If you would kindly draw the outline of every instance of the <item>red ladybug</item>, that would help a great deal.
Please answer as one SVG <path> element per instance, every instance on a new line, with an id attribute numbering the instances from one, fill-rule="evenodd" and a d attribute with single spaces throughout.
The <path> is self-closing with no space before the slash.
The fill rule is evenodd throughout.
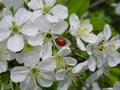
<path id="1" fill-rule="evenodd" d="M 59 37 L 58 36 L 55 40 L 58 45 L 61 46 L 65 46 L 66 44 L 66 40 L 63 38 Z"/>

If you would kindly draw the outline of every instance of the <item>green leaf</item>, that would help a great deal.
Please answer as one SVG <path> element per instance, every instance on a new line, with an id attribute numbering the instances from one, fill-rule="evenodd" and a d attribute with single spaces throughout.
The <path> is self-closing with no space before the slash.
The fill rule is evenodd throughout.
<path id="1" fill-rule="evenodd" d="M 75 14 L 81 15 L 87 10 L 89 6 L 89 1 L 91 0 L 70 0 L 68 4 L 69 15 L 73 13 L 77 13 Z"/>
<path id="2" fill-rule="evenodd" d="M 103 19 L 96 17 L 92 18 L 90 18 L 90 21 L 93 26 L 93 30 L 94 28 L 93 32 L 96 33 L 96 34 L 101 32 L 102 31 L 103 31 L 104 26 L 106 23 Z M 112 26 L 111 28 L 112 32 L 112 36 L 114 36 L 118 33 Z"/>
<path id="3" fill-rule="evenodd" d="M 58 3 L 64 5 L 66 5 L 66 1 L 64 0 L 58 0 Z"/>
<path id="4" fill-rule="evenodd" d="M 77 12 L 77 15 L 80 16 L 86 12 L 89 7 L 90 1 L 91 0 L 82 0 L 84 1 Z"/>
<path id="5" fill-rule="evenodd" d="M 97 31 L 102 31 L 106 22 L 103 20 L 99 18 L 95 17 L 94 18 L 90 18 L 90 21 L 93 26 L 94 30 Z"/>

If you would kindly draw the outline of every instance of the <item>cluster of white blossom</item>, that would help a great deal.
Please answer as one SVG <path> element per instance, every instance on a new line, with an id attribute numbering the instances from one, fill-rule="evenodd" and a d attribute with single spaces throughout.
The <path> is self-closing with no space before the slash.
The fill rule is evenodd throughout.
<path id="1" fill-rule="evenodd" d="M 8 0 L 4 0 L 0 2 L 0 8 L 2 8 L 0 14 L 0 73 L 10 70 L 10 77 L 13 82 L 20 82 L 20 90 L 42 90 L 42 87 L 48 87 L 52 86 L 53 82 L 59 81 L 58 90 L 67 90 L 72 83 L 72 81 L 76 76 L 78 74 L 82 73 L 82 71 L 89 70 L 94 73 L 86 80 L 86 83 L 91 83 L 99 78 L 103 73 L 109 76 L 109 71 L 111 67 L 114 67 L 120 64 L 120 53 L 117 51 L 120 47 L 120 43 L 119 34 L 111 38 L 111 30 L 109 25 L 105 24 L 103 31 L 97 35 L 92 32 L 94 26 L 91 24 L 89 19 L 84 20 L 80 20 L 78 16 L 75 14 L 70 15 L 69 20 L 70 25 L 66 20 L 68 17 L 68 10 L 66 6 L 61 5 L 57 3 L 57 0 L 19 0 Z M 75 58 L 70 56 L 72 52 L 70 47 L 71 41 L 66 38 L 61 36 L 67 29 L 72 36 L 76 38 L 76 43 L 79 50 L 87 52 L 89 56 L 88 60 L 80 63 Z M 8 63 L 13 60 L 19 63 L 12 68 L 8 68 Z M 120 90 L 118 89 L 112 89 L 115 90 Z M 26 5 L 23 5 L 23 1 L 24 3 Z M 108 88 L 104 90 L 109 90 Z"/>

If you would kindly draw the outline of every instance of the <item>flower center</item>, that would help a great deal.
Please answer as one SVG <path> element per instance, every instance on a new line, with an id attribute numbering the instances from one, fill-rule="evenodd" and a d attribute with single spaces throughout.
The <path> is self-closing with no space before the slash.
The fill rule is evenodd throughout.
<path id="1" fill-rule="evenodd" d="M 82 36 L 89 37 L 87 28 L 79 28 L 81 29 L 77 31 L 77 36 Z"/>
<path id="2" fill-rule="evenodd" d="M 100 42 L 99 45 L 93 48 L 94 53 L 96 53 L 96 55 L 102 54 L 107 51 L 106 50 L 105 43 L 104 42 Z"/>
<path id="3" fill-rule="evenodd" d="M 25 46 L 23 50 L 24 53 L 28 53 L 30 51 L 34 49 L 34 47 L 30 45 L 26 42 L 25 41 Z"/>
<path id="4" fill-rule="evenodd" d="M 43 14 L 45 15 L 49 13 L 51 8 L 51 6 L 49 6 L 45 5 L 43 8 Z"/>
<path id="5" fill-rule="evenodd" d="M 18 34 L 20 29 L 20 27 L 15 25 L 15 22 L 12 22 L 12 26 L 11 27 L 13 35 L 14 34 Z"/>
<path id="6" fill-rule="evenodd" d="M 62 57 L 58 56 L 56 56 L 56 62 L 57 68 L 58 70 L 62 69 L 66 70 L 64 69 L 67 69 L 67 65 L 65 63 L 62 59 Z"/>
<path id="7" fill-rule="evenodd" d="M 48 32 L 49 33 L 45 33 L 44 36 L 44 41 L 47 42 L 51 40 L 52 40 L 53 36 L 52 33 Z"/>
<path id="8" fill-rule="evenodd" d="M 35 67 L 30 70 L 31 75 L 37 78 L 42 78 L 43 77 L 40 73 L 39 69 Z"/>

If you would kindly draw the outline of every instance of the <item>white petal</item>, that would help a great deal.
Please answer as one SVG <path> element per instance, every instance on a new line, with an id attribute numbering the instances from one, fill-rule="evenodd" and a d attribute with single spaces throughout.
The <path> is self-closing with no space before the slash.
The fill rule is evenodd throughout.
<path id="1" fill-rule="evenodd" d="M 104 37 L 104 40 L 107 41 L 108 41 L 108 40 L 111 36 L 111 30 L 109 25 L 107 24 L 105 24 L 103 33 Z"/>
<path id="2" fill-rule="evenodd" d="M 39 46 L 40 47 L 37 47 L 38 52 L 39 50 L 39 56 L 42 60 L 44 58 L 42 58 L 44 50 L 43 46 Z M 47 58 L 48 58 L 48 57 L 47 56 Z"/>
<path id="3" fill-rule="evenodd" d="M 56 16 L 49 14 L 47 16 L 46 14 L 46 19 L 51 23 L 55 23 L 59 21 L 60 20 L 56 17 L 58 16 Z"/>
<path id="4" fill-rule="evenodd" d="M 2 0 L 2 1 L 5 5 L 7 8 L 13 7 L 15 11 L 19 8 L 23 7 L 24 0 Z"/>
<path id="5" fill-rule="evenodd" d="M 83 21 L 80 26 L 82 27 L 80 28 L 85 28 L 89 31 L 87 32 L 90 32 L 94 29 L 93 28 L 92 24 L 90 24 L 90 20 L 86 19 L 88 20 L 83 20 Z"/>
<path id="6" fill-rule="evenodd" d="M 17 53 L 15 57 L 17 62 L 21 64 L 23 63 L 23 61 L 24 53 Z"/>
<path id="7" fill-rule="evenodd" d="M 20 30 L 21 33 L 28 36 L 34 36 L 38 34 L 38 28 L 32 23 L 27 23 L 23 25 L 22 30 Z"/>
<path id="8" fill-rule="evenodd" d="M 83 70 L 87 70 L 88 69 L 87 64 L 88 66 L 88 61 L 84 61 L 84 62 L 78 64 L 72 69 L 72 73 L 78 73 L 82 71 Z"/>
<path id="9" fill-rule="evenodd" d="M 42 15 L 42 10 L 39 10 L 32 12 L 32 15 L 30 19 L 31 22 L 36 22 L 35 19 L 40 16 Z"/>
<path id="10" fill-rule="evenodd" d="M 81 36 L 81 39 L 85 41 L 86 42 L 91 43 L 95 43 L 97 40 L 97 36 L 95 34 L 89 33 L 88 34 L 88 35 L 83 36 L 85 35 Z"/>
<path id="11" fill-rule="evenodd" d="M 29 20 L 32 14 L 31 12 L 26 10 L 27 9 L 21 8 L 16 12 L 15 17 L 15 24 L 19 26 L 20 26 Z"/>
<path id="12" fill-rule="evenodd" d="M 39 84 L 44 87 L 50 87 L 53 83 L 53 81 L 52 80 L 48 80 L 43 78 L 38 79 L 40 78 L 37 78 L 38 84 Z"/>
<path id="13" fill-rule="evenodd" d="M 28 4 L 27 4 L 29 8 L 34 9 L 32 10 L 37 10 L 43 8 L 44 5 L 42 0 L 30 0 L 32 1 L 28 2 Z"/>
<path id="14" fill-rule="evenodd" d="M 0 27 L 6 28 L 9 29 L 11 27 L 12 23 L 13 21 L 14 23 L 14 17 L 12 15 L 8 15 L 4 17 L 3 18 L 0 23 Z"/>
<path id="15" fill-rule="evenodd" d="M 3 49 L 3 53 L 2 52 L 1 55 L 3 54 L 4 57 L 7 61 L 11 61 L 11 60 L 15 59 L 15 57 L 16 53 L 12 52 L 11 51 L 7 49 L 7 46 L 4 51 Z M 5 46 L 6 46 L 6 45 L 5 44 Z"/>
<path id="16" fill-rule="evenodd" d="M 59 80 L 57 81 L 62 80 L 65 78 L 67 71 L 63 70 L 58 70 L 60 71 L 57 71 L 55 76 L 56 80 Z"/>
<path id="17" fill-rule="evenodd" d="M 120 62 L 120 54 L 116 51 L 114 52 L 113 52 L 107 56 L 108 64 L 110 67 L 114 67 L 118 65 Z"/>
<path id="18" fill-rule="evenodd" d="M 103 33 L 101 33 L 97 35 L 96 45 L 97 44 L 99 44 L 103 39 Z"/>
<path id="19" fill-rule="evenodd" d="M 35 24 L 39 29 L 41 33 L 44 32 L 48 32 L 50 28 L 50 23 L 46 20 L 45 16 L 41 16 L 35 19 Z"/>
<path id="20" fill-rule="evenodd" d="M 35 84 L 35 83 L 32 77 L 28 76 L 24 81 L 20 83 L 20 90 L 36 90 L 35 88 L 39 87 L 36 85 Z M 41 90 L 41 88 L 37 89 L 40 90 Z"/>
<path id="21" fill-rule="evenodd" d="M 54 81 L 55 79 L 55 72 L 51 71 L 41 71 L 40 70 L 41 74 L 45 79 Z"/>
<path id="22" fill-rule="evenodd" d="M 78 48 L 83 51 L 87 51 L 86 50 L 84 43 L 80 40 L 81 39 L 77 37 L 76 39 Z"/>
<path id="23" fill-rule="evenodd" d="M 89 77 L 87 78 L 86 83 L 89 83 L 87 84 L 91 83 L 96 80 L 103 74 L 103 70 L 101 69 L 98 70 Z"/>
<path id="24" fill-rule="evenodd" d="M 11 35 L 11 31 L 9 30 L 3 29 L 5 28 L 0 28 L 0 42 L 5 40 L 6 39 Z"/>
<path id="25" fill-rule="evenodd" d="M 56 34 L 63 34 L 68 27 L 68 23 L 64 21 L 61 21 L 52 26 L 51 31 L 52 31 Z"/>
<path id="26" fill-rule="evenodd" d="M 69 47 L 65 47 L 61 48 L 58 52 L 58 56 L 66 56 L 71 53 L 71 51 Z"/>
<path id="27" fill-rule="evenodd" d="M 110 42 L 115 42 L 113 41 L 119 40 L 119 34 L 115 35 L 117 36 L 112 37 L 112 39 L 110 39 Z"/>
<path id="28" fill-rule="evenodd" d="M 17 52 L 22 50 L 24 46 L 24 41 L 22 36 L 20 35 L 15 35 L 11 36 L 8 40 L 7 45 L 8 49 L 14 52 Z"/>
<path id="29" fill-rule="evenodd" d="M 90 56 L 92 53 L 92 49 L 93 45 L 92 44 L 88 44 L 86 47 L 87 52 Z"/>
<path id="30" fill-rule="evenodd" d="M 3 16 L 12 15 L 12 14 L 11 10 L 10 12 L 8 8 L 4 8 L 1 13 L 2 13 Z"/>
<path id="31" fill-rule="evenodd" d="M 68 65 L 71 66 L 75 66 L 77 64 L 77 60 L 75 58 L 69 57 L 63 57 L 64 62 Z"/>
<path id="32" fill-rule="evenodd" d="M 113 90 L 113 88 L 105 88 L 102 90 Z"/>
<path id="33" fill-rule="evenodd" d="M 41 34 L 38 35 L 33 37 L 29 37 L 28 39 L 28 43 L 33 46 L 40 46 L 38 45 L 42 46 L 44 42 L 44 36 Z"/>
<path id="34" fill-rule="evenodd" d="M 112 43 L 116 46 L 115 47 L 116 50 L 120 48 L 120 40 L 116 40 L 115 42 Z"/>
<path id="35" fill-rule="evenodd" d="M 89 70 L 94 71 L 95 71 L 96 67 L 96 61 L 94 57 L 95 56 L 90 55 L 88 62 L 88 66 Z"/>
<path id="36" fill-rule="evenodd" d="M 7 64 L 8 63 L 3 60 L 0 60 L 0 73 L 7 71 L 7 66 L 8 68 Z"/>
<path id="37" fill-rule="evenodd" d="M 58 90 L 68 90 L 69 86 L 70 86 L 70 82 L 68 77 L 66 75 L 65 79 L 59 82 Z"/>
<path id="38" fill-rule="evenodd" d="M 71 35 L 75 36 L 77 31 L 80 27 L 80 21 L 77 15 L 76 14 L 72 14 L 72 16 L 71 14 L 69 19 L 70 25 L 70 31 Z"/>
<path id="39" fill-rule="evenodd" d="M 42 61 L 39 65 L 39 69 L 43 71 L 54 71 L 56 67 L 56 63 L 54 59 L 53 58 L 49 58 L 47 59 Z"/>
<path id="40" fill-rule="evenodd" d="M 56 0 L 43 0 L 45 1 L 45 5 L 52 6 L 56 3 Z"/>
<path id="41" fill-rule="evenodd" d="M 79 17 L 75 14 L 71 14 L 73 15 L 70 15 L 69 21 L 71 26 L 73 26 L 75 28 L 79 26 L 80 22 Z"/>
<path id="42" fill-rule="evenodd" d="M 68 16 L 68 10 L 65 6 L 58 4 L 57 4 L 52 8 L 51 13 L 56 16 L 60 19 L 66 19 Z"/>
<path id="43" fill-rule="evenodd" d="M 37 86 L 33 89 L 36 90 L 42 90 L 42 88 L 38 86 Z"/>
<path id="44" fill-rule="evenodd" d="M 52 56 L 52 43 L 50 42 L 46 43 L 45 44 L 42 49 L 43 49 L 42 56 L 41 57 L 43 60 L 48 58 Z"/>
<path id="45" fill-rule="evenodd" d="M 112 45 L 114 45 L 116 50 L 119 49 L 120 45 L 120 43 L 119 34 L 118 34 L 115 36 L 111 39 L 110 39 L 109 43 Z"/>
<path id="46" fill-rule="evenodd" d="M 103 66 L 106 62 L 107 60 L 106 61 L 106 56 L 104 57 L 100 55 L 99 57 L 98 55 L 97 62 L 97 67 L 99 68 Z M 103 54 L 106 55 L 107 55 L 107 53 Z"/>
<path id="47" fill-rule="evenodd" d="M 25 66 L 34 67 L 39 63 L 39 53 L 36 51 L 32 51 L 28 53 L 23 57 L 24 64 Z"/>
<path id="48" fill-rule="evenodd" d="M 11 70 L 11 74 L 10 77 L 13 82 L 20 82 L 25 80 L 29 72 L 27 69 L 28 68 L 22 67 L 15 67 Z"/>

